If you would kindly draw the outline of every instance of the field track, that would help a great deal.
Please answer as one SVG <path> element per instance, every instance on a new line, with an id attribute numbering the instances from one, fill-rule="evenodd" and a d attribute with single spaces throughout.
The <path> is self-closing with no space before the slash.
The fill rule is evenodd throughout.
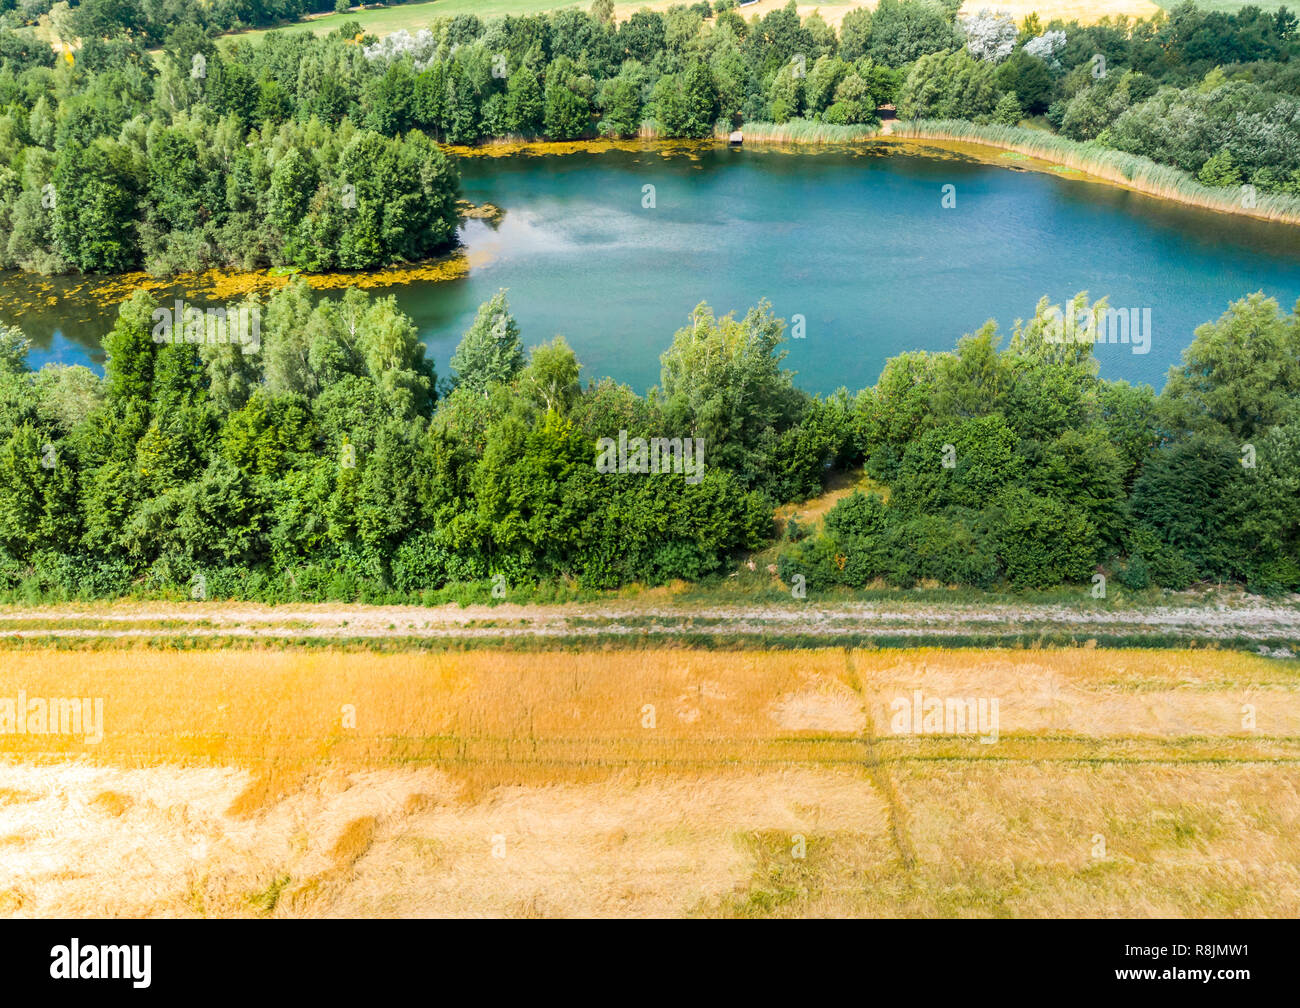
<path id="1" fill-rule="evenodd" d="M 677 643 L 700 647 L 739 646 L 913 646 L 924 644 L 1159 646 L 1195 644 L 1263 651 L 1282 657 L 1300 653 L 1300 610 L 1293 599 L 1277 602 L 1249 599 L 1227 603 L 1195 604 L 1188 602 L 1142 607 L 1107 607 L 1104 602 L 1090 604 L 865 602 L 829 604 L 815 601 L 750 604 L 634 600 L 560 605 L 380 606 L 329 604 L 262 605 L 247 603 L 125 603 L 39 608 L 0 607 L 0 645 L 46 640 L 72 646 L 138 641 L 160 644 L 258 640 L 292 643 L 349 643 L 379 647 L 409 646 L 497 647 L 582 646 L 639 647 Z"/>

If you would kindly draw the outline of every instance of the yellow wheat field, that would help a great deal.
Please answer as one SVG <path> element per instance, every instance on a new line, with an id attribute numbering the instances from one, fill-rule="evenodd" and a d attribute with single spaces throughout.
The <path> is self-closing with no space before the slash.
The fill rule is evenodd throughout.
<path id="1" fill-rule="evenodd" d="M 752 915 L 1295 915 L 1300 913 L 1300 699 L 1296 663 L 1215 651 L 998 650 L 818 651 L 388 654 L 328 650 L 60 651 L 33 647 L 0 656 L 0 907 L 6 915 L 506 915 L 511 916 Z M 23 697 L 102 699 L 102 739 L 27 731 L 6 724 L 4 701 Z M 997 701 L 996 740 L 980 741 L 977 723 L 925 725 L 908 705 Z"/>

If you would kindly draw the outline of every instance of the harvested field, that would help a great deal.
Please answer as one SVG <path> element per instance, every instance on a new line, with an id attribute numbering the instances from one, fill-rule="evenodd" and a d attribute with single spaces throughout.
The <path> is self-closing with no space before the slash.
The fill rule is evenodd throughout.
<path id="1" fill-rule="evenodd" d="M 0 913 L 11 916 L 784 916 L 833 915 L 1053 916 L 1066 915 L 1279 916 L 1300 914 L 1300 662 L 1227 652 L 1076 649 L 709 651 L 378 653 L 257 648 L 186 652 L 138 650 L 67 652 L 27 645 L 5 653 L 0 678 Z M 14 730 L 3 703 L 21 692 L 27 697 L 103 699 L 102 739 Z M 996 703 L 994 723 L 928 723 L 910 705 L 931 700 Z"/>

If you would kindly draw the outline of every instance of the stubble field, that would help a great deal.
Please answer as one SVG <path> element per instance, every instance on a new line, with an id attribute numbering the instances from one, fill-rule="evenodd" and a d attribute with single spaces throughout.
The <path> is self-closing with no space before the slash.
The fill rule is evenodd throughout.
<path id="1" fill-rule="evenodd" d="M 1218 650 L 980 649 L 745 651 L 644 650 L 432 653 L 262 647 L 186 651 L 137 647 L 71 652 L 26 644 L 6 651 L 0 664 L 0 728 L 5 698 L 102 698 L 104 736 L 0 733 L 0 913 L 12 916 L 476 916 L 673 916 L 936 915 L 951 916 L 1295 916 L 1300 913 L 1300 662 Z M 934 700 L 971 701 L 984 721 L 926 720 Z"/>

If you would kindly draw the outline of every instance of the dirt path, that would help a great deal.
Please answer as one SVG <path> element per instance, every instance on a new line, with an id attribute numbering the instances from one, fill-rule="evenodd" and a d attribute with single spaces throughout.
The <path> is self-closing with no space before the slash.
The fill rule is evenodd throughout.
<path id="1" fill-rule="evenodd" d="M 382 638 L 503 642 L 540 638 L 552 640 L 710 638 L 808 638 L 830 642 L 863 637 L 904 638 L 910 643 L 951 640 L 995 640 L 1074 637 L 1085 640 L 1168 643 L 1170 639 L 1241 646 L 1255 644 L 1284 658 L 1300 650 L 1300 608 L 1294 599 L 1276 602 L 1246 597 L 1238 601 L 1127 608 L 1032 604 L 791 603 L 756 605 L 626 601 L 564 605 L 382 606 L 331 604 L 264 605 L 244 603 L 133 603 L 35 608 L 0 607 L 0 635 L 23 639 L 182 638 L 315 639 L 346 640 Z"/>

